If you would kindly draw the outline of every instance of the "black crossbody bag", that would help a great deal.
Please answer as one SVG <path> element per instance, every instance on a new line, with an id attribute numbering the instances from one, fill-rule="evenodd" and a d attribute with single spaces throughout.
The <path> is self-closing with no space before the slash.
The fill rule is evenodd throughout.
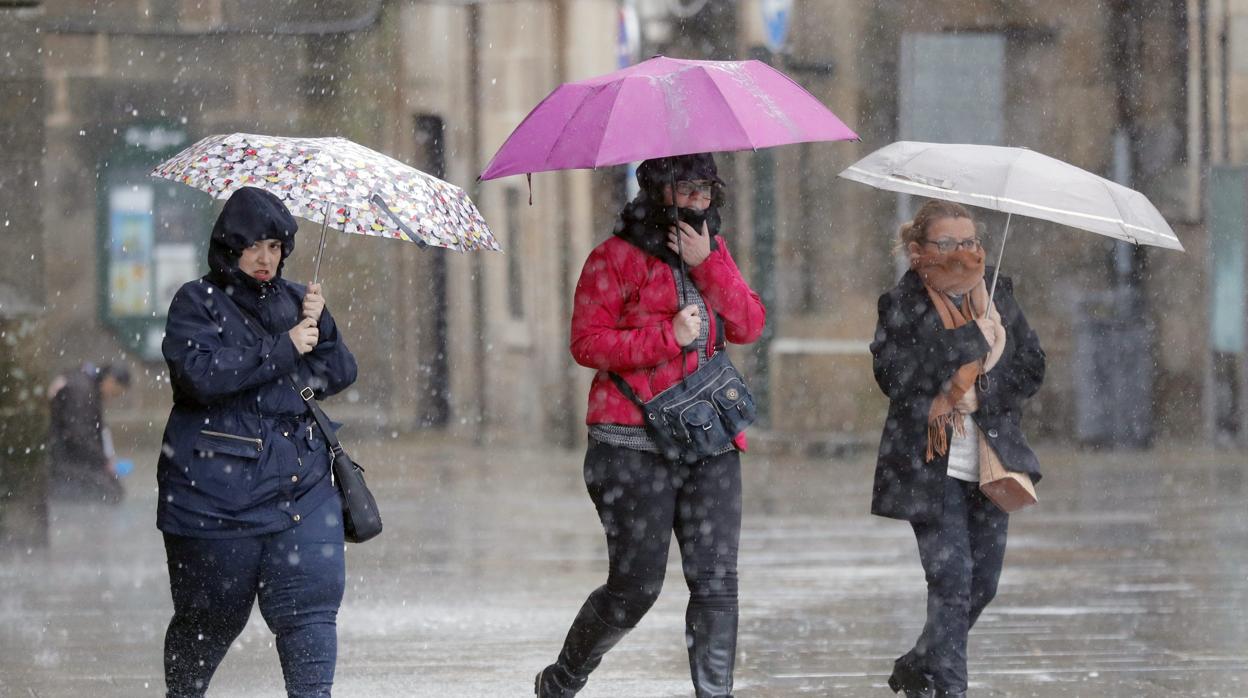
<path id="1" fill-rule="evenodd" d="M 317 402 L 312 389 L 305 386 L 298 391 L 325 438 L 331 453 L 331 475 L 342 496 L 342 508 L 345 539 L 349 542 L 362 543 L 380 534 L 382 530 L 382 523 L 376 500 L 364 480 L 364 469 L 352 460 L 342 447 L 329 419 Z"/>
<path id="2" fill-rule="evenodd" d="M 371 539 L 382 532 L 382 523 L 376 501 L 364 480 L 364 469 L 352 460 L 340 444 L 331 422 L 316 400 L 312 388 L 306 386 L 297 387 L 293 372 L 290 377 L 293 389 L 299 394 L 322 433 L 331 452 L 331 478 L 341 494 L 344 537 L 347 542 L 361 543 Z M 260 332 L 264 327 L 252 313 L 235 304 L 236 309 Z"/>
<path id="3" fill-rule="evenodd" d="M 756 409 L 754 399 L 740 374 L 726 354 L 722 317 L 716 316 L 717 335 L 714 354 L 693 372 L 646 402 L 642 402 L 623 378 L 614 372 L 609 374 L 618 389 L 642 410 L 646 430 L 666 460 L 692 463 L 725 451 L 736 436 L 756 420 Z"/>

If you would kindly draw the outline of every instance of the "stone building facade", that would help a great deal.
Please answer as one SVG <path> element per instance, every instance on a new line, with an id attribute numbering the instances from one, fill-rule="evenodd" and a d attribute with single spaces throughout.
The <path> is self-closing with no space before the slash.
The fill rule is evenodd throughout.
<path id="1" fill-rule="evenodd" d="M 885 405 L 871 378 L 868 345 L 873 331 L 875 298 L 900 274 L 895 248 L 897 226 L 920 202 L 838 179 L 835 174 L 858 158 L 894 140 L 990 143 L 1031 148 L 1140 189 L 1156 203 L 1188 248 L 1186 253 L 1117 247 L 1106 238 L 1032 219 L 1014 217 L 1002 271 L 1015 279 L 1020 299 L 1050 356 L 1046 387 L 1030 405 L 1032 426 L 1043 436 L 1095 444 L 1145 446 L 1158 438 L 1188 438 L 1201 433 L 1208 314 L 1204 187 L 1209 158 L 1200 145 L 1207 130 L 1201 39 L 1204 23 L 1217 35 L 1215 9 L 1184 0 L 1144 2 L 827 2 L 795 0 L 787 50 L 774 59 L 860 133 L 862 142 L 795 146 L 776 150 L 776 299 L 771 308 L 777 339 L 770 349 L 774 388 L 784 399 L 775 401 L 774 428 L 806 433 L 868 434 L 878 429 Z M 992 263 L 999 250 L 1004 216 L 981 212 Z M 760 2 L 746 12 L 743 52 L 760 42 Z"/>
<path id="2" fill-rule="evenodd" d="M 1138 444 L 1202 434 L 1218 405 L 1201 410 L 1219 377 L 1210 371 L 1206 191 L 1210 164 L 1242 162 L 1246 34 L 1248 8 L 1203 0 L 946 2 L 792 0 L 787 40 L 780 51 L 766 51 L 762 0 L 675 2 L 664 0 L 377 0 L 263 4 L 231 0 L 129 0 L 106 3 L 46 0 L 24 4 L 22 25 L 7 17 L 5 30 L 36 36 L 40 105 L 7 105 L 4 139 L 29 145 L 44 140 L 39 188 L 0 190 L 8 210 L 34 206 L 40 223 L 22 233 L 42 241 L 42 265 L 10 253 L 0 263 L 0 281 L 33 275 L 46 295 L 38 368 L 46 375 L 86 361 L 126 360 L 142 370 L 115 417 L 137 429 L 160 428 L 169 396 L 163 363 L 152 355 L 168 280 L 197 274 L 216 204 L 176 185 L 151 189 L 151 297 L 117 294 L 133 249 L 111 249 L 114 215 L 126 214 L 144 166 L 204 135 L 235 131 L 350 138 L 467 188 L 507 251 L 503 254 L 459 254 L 331 233 L 325 256 L 325 291 L 361 360 L 361 381 L 331 408 L 355 426 L 397 432 L 432 426 L 466 439 L 578 445 L 590 372 L 573 364 L 566 349 L 572 287 L 590 247 L 607 236 L 626 191 L 624 169 L 535 175 L 476 184 L 475 175 L 529 109 L 558 84 L 617 68 L 621 16 L 641 34 L 638 55 L 767 59 L 794 77 L 861 134 L 861 143 L 809 144 L 718 156 L 732 186 L 726 230 L 746 275 L 769 301 L 769 337 L 757 346 L 733 350 L 770 407 L 765 428 L 781 444 L 872 440 L 885 406 L 871 378 L 869 353 L 877 297 L 899 274 L 893 248 L 897 223 L 917 203 L 836 178 L 852 161 L 893 140 L 971 140 L 1029 147 L 1107 176 L 1118 175 L 1156 202 L 1188 248 L 1187 254 L 1117 249 L 1105 238 L 1015 217 L 1004 264 L 1050 356 L 1050 375 L 1030 417 L 1041 436 Z M 310 277 L 317 230 L 305 223 L 289 276 Z M 1105 414 L 1124 395 L 1146 395 L 1147 413 Z M 1102 359 L 1124 349 L 1139 356 L 1108 376 Z M 1002 217 L 984 215 L 989 231 L 1001 230 Z M 1148 390 L 1122 393 L 1122 379 Z M 1147 422 L 1141 434 L 1114 430 Z"/>
<path id="3" fill-rule="evenodd" d="M 565 346 L 569 287 L 601 225 L 593 209 L 593 175 L 584 172 L 535 176 L 531 207 L 523 178 L 477 185 L 475 175 L 521 117 L 557 83 L 614 69 L 617 8 L 611 1 L 443 3 L 407 1 L 276 3 L 259 15 L 253 3 L 235 1 L 78 3 L 48 0 L 34 22 L 45 37 L 47 184 L 39 192 L 47 238 L 47 371 L 63 370 L 83 361 L 126 360 L 143 370 L 114 418 L 138 428 L 161 424 L 170 394 L 157 347 L 165 305 L 176 282 L 202 273 L 205 242 L 219 204 L 196 192 L 146 179 L 142 172 L 162 157 L 206 135 L 234 131 L 303 136 L 342 135 L 467 188 L 507 251 L 467 255 L 395 242 L 329 234 L 322 273 L 326 295 L 361 363 L 360 381 L 332 407 L 352 424 L 402 431 L 433 425 L 476 439 L 517 437 L 568 440 L 587 379 L 573 370 Z M 136 190 L 147 191 L 149 258 L 109 248 L 119 201 Z M 305 280 L 312 276 L 318 227 L 305 221 L 287 276 Z M 147 264 L 152 286 L 124 289 L 128 265 Z"/>

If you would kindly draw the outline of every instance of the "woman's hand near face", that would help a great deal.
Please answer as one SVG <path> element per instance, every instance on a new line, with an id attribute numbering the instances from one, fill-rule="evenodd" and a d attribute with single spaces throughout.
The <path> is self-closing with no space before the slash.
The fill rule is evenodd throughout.
<path id="1" fill-rule="evenodd" d="M 288 333 L 289 336 L 297 351 L 301 355 L 306 354 L 314 349 L 319 339 L 319 331 L 316 326 L 316 321 L 310 318 L 304 318 L 293 328 Z"/>
<path id="2" fill-rule="evenodd" d="M 690 267 L 695 267 L 702 263 L 710 254 L 710 236 L 707 224 L 703 221 L 700 232 L 683 221 L 677 221 L 677 227 L 669 228 L 668 248 L 682 256 L 686 264 Z M 679 246 L 677 242 L 678 229 L 680 237 Z"/>
<path id="3" fill-rule="evenodd" d="M 302 304 L 302 314 L 304 318 L 313 320 L 314 323 L 319 323 L 320 317 L 325 305 L 325 300 L 321 293 L 321 284 L 317 283 L 313 283 L 308 285 Z"/>
<path id="4" fill-rule="evenodd" d="M 701 319 L 697 305 L 688 305 L 678 312 L 672 319 L 673 330 L 677 343 L 682 347 L 686 347 L 692 344 L 697 338 L 701 329 Z"/>

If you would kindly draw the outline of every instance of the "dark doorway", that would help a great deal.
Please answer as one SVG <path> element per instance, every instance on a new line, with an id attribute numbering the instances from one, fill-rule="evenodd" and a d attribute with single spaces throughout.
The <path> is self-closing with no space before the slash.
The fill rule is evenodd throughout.
<path id="1" fill-rule="evenodd" d="M 449 346 L 448 340 L 447 267 L 447 250 L 435 247 L 424 248 L 421 268 L 429 275 L 426 287 L 428 294 L 422 302 L 418 365 L 425 379 L 418 411 L 422 426 L 442 427 L 446 425 L 450 416 L 450 379 L 448 362 Z M 414 164 L 417 168 L 436 177 L 446 179 L 445 140 L 445 124 L 440 116 L 424 114 L 414 118 L 415 143 Z"/>

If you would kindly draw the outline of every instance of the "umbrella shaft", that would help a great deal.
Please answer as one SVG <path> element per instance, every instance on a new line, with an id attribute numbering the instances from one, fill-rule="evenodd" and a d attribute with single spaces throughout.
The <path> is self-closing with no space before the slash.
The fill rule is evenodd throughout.
<path id="1" fill-rule="evenodd" d="M 686 266 L 683 254 L 682 236 L 680 226 L 679 206 L 676 201 L 676 188 L 675 167 L 673 163 L 670 170 L 670 196 L 672 201 L 676 231 L 677 253 L 679 266 L 678 275 L 678 288 L 680 297 L 677 305 L 682 311 L 687 297 L 685 288 Z M 681 358 L 682 370 L 682 381 L 688 376 L 685 352 L 682 352 Z M 708 322 L 707 318 L 702 318 L 701 322 Z"/>
<path id="2" fill-rule="evenodd" d="M 312 283 L 318 283 L 319 279 L 319 273 L 321 266 L 326 237 L 327 225 L 331 207 L 331 203 L 327 203 L 323 212 L 323 218 L 319 245 L 317 254 L 313 280 Z"/>
<path id="3" fill-rule="evenodd" d="M 1007 220 L 999 253 L 997 262 L 994 271 L 992 286 L 990 290 L 987 307 L 985 309 L 985 317 L 987 317 L 988 313 L 992 306 L 995 290 L 1000 273 L 1003 256 L 1009 230 L 1012 214 L 1007 214 Z"/>

